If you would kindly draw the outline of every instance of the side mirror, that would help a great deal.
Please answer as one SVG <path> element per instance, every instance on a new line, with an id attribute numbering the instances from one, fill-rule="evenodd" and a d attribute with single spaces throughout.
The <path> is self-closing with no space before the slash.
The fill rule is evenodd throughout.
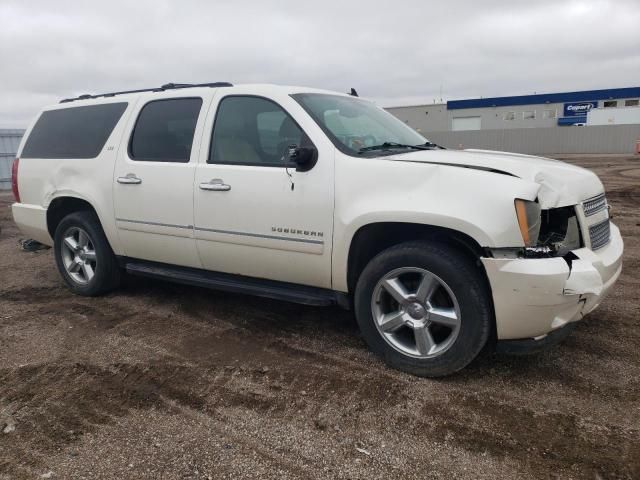
<path id="1" fill-rule="evenodd" d="M 317 160 L 318 153 L 316 147 L 299 147 L 296 145 L 290 145 L 288 152 L 288 159 L 292 166 L 295 166 L 297 171 L 308 171 L 314 166 Z"/>

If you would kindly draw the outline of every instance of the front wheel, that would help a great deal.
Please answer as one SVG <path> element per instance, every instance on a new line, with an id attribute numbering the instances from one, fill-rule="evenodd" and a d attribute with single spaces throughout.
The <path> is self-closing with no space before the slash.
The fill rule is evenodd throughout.
<path id="1" fill-rule="evenodd" d="M 445 245 L 423 242 L 409 242 L 389 248 L 378 255 L 366 266 L 357 283 L 355 294 L 356 317 L 365 340 L 373 351 L 384 358 L 389 365 L 400 370 L 420 376 L 433 377 L 448 375 L 462 369 L 474 359 L 486 343 L 490 333 L 492 314 L 490 295 L 484 279 L 477 267 L 463 255 Z"/>
<path id="2" fill-rule="evenodd" d="M 70 214 L 63 218 L 56 229 L 54 240 L 54 255 L 59 272 L 67 285 L 74 293 L 85 296 L 96 296 L 116 288 L 120 282 L 120 270 L 115 256 L 104 233 L 97 217 L 93 212 L 85 211 L 78 211 Z"/>

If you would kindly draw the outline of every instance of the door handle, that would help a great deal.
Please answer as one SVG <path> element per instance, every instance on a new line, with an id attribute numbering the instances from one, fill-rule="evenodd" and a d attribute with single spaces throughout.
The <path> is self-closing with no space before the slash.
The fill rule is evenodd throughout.
<path id="1" fill-rule="evenodd" d="M 214 191 L 227 191 L 231 190 L 231 186 L 227 184 L 223 183 L 223 179 L 213 179 L 209 182 L 199 183 L 199 188 L 203 190 Z"/>
<path id="2" fill-rule="evenodd" d="M 131 173 L 130 173 L 126 175 L 127 176 L 117 178 L 117 182 L 121 184 L 140 184 L 142 183 L 142 179 L 138 178 L 135 174 Z"/>

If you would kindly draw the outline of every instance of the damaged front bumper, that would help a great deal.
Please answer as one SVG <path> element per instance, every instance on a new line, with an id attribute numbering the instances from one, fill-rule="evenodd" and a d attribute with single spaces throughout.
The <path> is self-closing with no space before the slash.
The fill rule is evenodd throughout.
<path id="1" fill-rule="evenodd" d="M 580 319 L 599 305 L 620 275 L 622 266 L 623 242 L 618 228 L 611 223 L 611 234 L 609 244 L 595 251 L 585 248 L 573 250 L 574 259 L 569 261 L 562 257 L 546 258 L 481 258 L 491 286 L 496 319 L 497 340 L 532 339 L 541 340 L 550 333 Z"/>

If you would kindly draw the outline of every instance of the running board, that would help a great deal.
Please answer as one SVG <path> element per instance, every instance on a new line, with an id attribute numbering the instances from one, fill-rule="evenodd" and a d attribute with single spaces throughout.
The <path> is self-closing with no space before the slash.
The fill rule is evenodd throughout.
<path id="1" fill-rule="evenodd" d="M 342 294 L 331 290 L 289 283 L 197 269 L 137 260 L 122 259 L 126 270 L 129 274 L 165 280 L 183 284 L 196 286 L 236 293 L 246 294 L 314 306 L 326 306 L 342 304 Z"/>

